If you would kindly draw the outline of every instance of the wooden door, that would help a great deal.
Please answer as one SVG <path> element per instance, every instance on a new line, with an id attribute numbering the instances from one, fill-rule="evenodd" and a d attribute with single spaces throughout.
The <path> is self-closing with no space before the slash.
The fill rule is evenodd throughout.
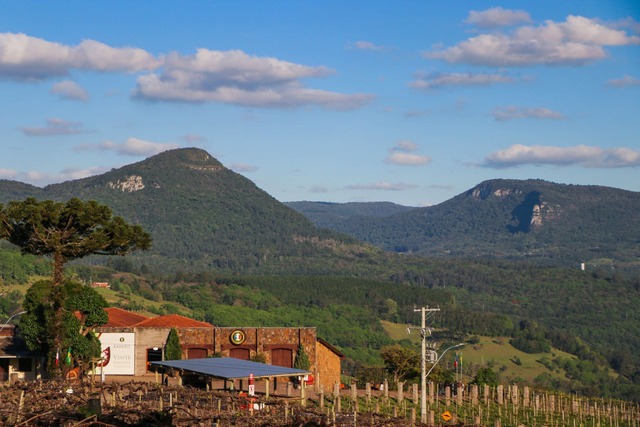
<path id="1" fill-rule="evenodd" d="M 206 358 L 207 356 L 207 350 L 202 348 L 189 348 L 187 351 L 187 358 L 190 359 L 197 359 Z"/>
<path id="2" fill-rule="evenodd" d="M 293 353 L 291 349 L 281 348 L 276 348 L 272 350 L 272 363 L 273 365 L 291 368 L 293 367 L 293 356 L 292 358 Z"/>
<path id="3" fill-rule="evenodd" d="M 245 360 L 249 360 L 250 358 L 250 353 L 249 349 L 239 348 L 231 348 L 229 352 L 229 357 Z"/>

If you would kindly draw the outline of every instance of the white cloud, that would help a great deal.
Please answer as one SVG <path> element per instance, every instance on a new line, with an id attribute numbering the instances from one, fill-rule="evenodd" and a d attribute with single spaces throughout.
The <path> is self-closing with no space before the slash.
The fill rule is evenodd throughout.
<path id="1" fill-rule="evenodd" d="M 4 179 L 13 180 L 18 176 L 18 172 L 14 170 L 0 168 L 0 179 Z"/>
<path id="2" fill-rule="evenodd" d="M 350 185 L 346 187 L 346 189 L 353 190 L 373 190 L 396 191 L 403 191 L 417 187 L 416 185 L 401 183 L 378 182 L 376 183 L 368 184 Z"/>
<path id="3" fill-rule="evenodd" d="M 475 65 L 499 67 L 505 66 L 554 65 L 581 65 L 607 57 L 603 46 L 615 46 L 640 44 L 640 37 L 629 35 L 624 31 L 609 27 L 592 19 L 571 15 L 563 22 L 546 21 L 539 26 L 523 26 L 510 33 L 482 34 L 471 38 L 447 49 L 425 53 L 425 57 L 440 59 L 453 63 L 466 63 Z"/>
<path id="4" fill-rule="evenodd" d="M 179 148 L 179 145 L 175 143 L 159 143 L 147 141 L 132 137 L 131 137 L 117 148 L 118 154 L 137 156 L 152 156 L 167 150 Z"/>
<path id="5" fill-rule="evenodd" d="M 562 114 L 549 109 L 540 107 L 536 108 L 526 108 L 511 106 L 507 107 L 501 107 L 494 109 L 493 114 L 494 118 L 498 121 L 510 121 L 508 120 L 527 118 L 560 120 L 567 118 Z"/>
<path id="6" fill-rule="evenodd" d="M 348 46 L 349 48 L 359 50 L 381 51 L 385 50 L 384 46 L 376 45 L 374 43 L 367 41 L 356 41 Z"/>
<path id="7" fill-rule="evenodd" d="M 251 56 L 239 50 L 227 51 L 218 51 L 200 48 L 195 55 L 187 56 L 176 53 L 155 57 L 143 49 L 131 47 L 116 48 L 94 40 L 85 40 L 74 46 L 53 42 L 19 33 L 0 33 L 0 78 L 27 81 L 34 81 L 69 75 L 72 70 L 89 70 L 107 72 L 153 72 L 138 78 L 134 97 L 145 100 L 192 102 L 219 102 L 245 106 L 289 108 L 308 106 L 316 106 L 333 110 L 349 110 L 362 107 L 374 98 L 371 94 L 346 94 L 304 87 L 301 80 L 309 78 L 323 78 L 335 72 L 324 66 L 308 66 L 285 61 L 276 58 Z M 82 96 L 76 87 L 74 92 L 64 87 L 55 89 L 57 94 L 69 97 Z M 156 74 L 152 71 L 162 68 Z"/>
<path id="8" fill-rule="evenodd" d="M 398 142 L 394 148 L 397 149 L 405 151 L 415 151 L 419 148 L 417 144 L 411 141 L 405 140 L 403 140 Z"/>
<path id="9" fill-rule="evenodd" d="M 20 129 L 26 136 L 45 136 L 68 135 L 73 135 L 87 133 L 88 131 L 84 129 L 82 123 L 66 121 L 58 118 L 52 118 L 47 120 L 47 125 L 43 127 L 24 127 Z"/>
<path id="10" fill-rule="evenodd" d="M 137 156 L 144 156 L 146 157 L 158 154 L 167 150 L 179 148 L 179 145 L 175 143 L 158 143 L 144 140 L 133 137 L 129 137 L 124 143 L 117 143 L 109 140 L 96 144 L 82 144 L 73 148 L 74 151 L 112 151 L 120 155 Z"/>
<path id="11" fill-rule="evenodd" d="M 640 151 L 622 147 L 618 148 L 606 149 L 581 145 L 570 147 L 544 146 L 528 146 L 516 144 L 504 150 L 497 151 L 488 155 L 485 159 L 483 166 L 494 168 L 502 168 L 515 167 L 523 165 L 550 165 L 563 166 L 576 165 L 594 168 L 605 168 L 636 167 L 640 166 Z"/>
<path id="12" fill-rule="evenodd" d="M 306 88 L 301 84 L 300 79 L 324 77 L 334 72 L 326 67 L 310 67 L 272 58 L 251 56 L 241 51 L 215 51 L 199 48 L 194 56 L 184 56 L 174 53 L 166 58 L 164 71 L 160 74 L 150 74 L 139 77 L 134 97 L 145 100 L 192 102 L 217 102 L 256 107 L 282 107 L 287 108 L 311 105 L 336 110 L 347 110 L 361 107 L 370 101 L 374 96 L 366 94 L 346 94 Z"/>
<path id="13" fill-rule="evenodd" d="M 93 40 L 85 40 L 77 46 L 71 48 L 70 57 L 73 68 L 93 70 L 109 72 L 136 72 L 153 70 L 159 67 L 162 62 L 146 51 L 142 49 L 129 47 L 119 48 L 115 48 Z"/>
<path id="14" fill-rule="evenodd" d="M 617 87 L 636 86 L 640 85 L 640 79 L 635 78 L 628 75 L 624 75 L 622 78 L 609 80 L 606 85 Z"/>
<path id="15" fill-rule="evenodd" d="M 68 75 L 72 69 L 133 72 L 154 70 L 162 63 L 146 51 L 136 48 L 114 48 L 99 42 L 91 40 L 86 40 L 76 46 L 69 46 L 18 33 L 0 33 L 0 77 L 18 80 L 34 81 L 52 77 Z"/>
<path id="16" fill-rule="evenodd" d="M 251 165 L 244 163 L 235 163 L 229 166 L 230 169 L 237 172 L 253 172 L 259 169 L 257 166 Z"/>
<path id="17" fill-rule="evenodd" d="M 418 150 L 418 145 L 409 140 L 401 140 L 390 150 L 389 154 L 385 160 L 386 163 L 403 166 L 420 166 L 425 165 L 431 162 L 431 158 L 428 156 L 420 155 L 412 152 Z"/>
<path id="18" fill-rule="evenodd" d="M 504 26 L 510 26 L 521 23 L 528 23 L 532 21 L 529 15 L 526 11 L 504 9 L 500 7 L 495 7 L 484 11 L 470 11 L 466 23 L 485 28 L 499 27 Z"/>
<path id="19" fill-rule="evenodd" d="M 0 179 L 5 179 L 14 180 L 27 183 L 38 186 L 43 186 L 54 183 L 62 182 L 70 180 L 82 179 L 88 177 L 107 172 L 110 169 L 102 167 L 90 167 L 92 168 L 80 169 L 65 169 L 58 173 L 45 173 L 38 171 L 19 172 L 17 171 L 5 169 L 0 169 Z"/>
<path id="20" fill-rule="evenodd" d="M 627 17 L 611 23 L 610 22 L 610 26 L 614 28 L 628 28 L 636 34 L 640 34 L 640 23 L 631 17 Z"/>
<path id="21" fill-rule="evenodd" d="M 393 151 L 388 156 L 385 161 L 391 164 L 407 166 L 420 166 L 425 165 L 431 162 L 431 158 L 428 156 L 419 155 L 414 153 L 410 153 L 399 151 Z"/>
<path id="22" fill-rule="evenodd" d="M 462 73 L 440 73 L 432 74 L 416 73 L 414 81 L 410 82 L 409 86 L 416 89 L 422 89 L 426 90 L 448 86 L 486 86 L 501 83 L 511 83 L 516 80 L 512 77 L 500 74 L 484 74 Z"/>
<path id="23" fill-rule="evenodd" d="M 96 175 L 104 173 L 110 169 L 103 167 L 91 167 L 83 169 L 72 168 L 68 168 L 63 170 L 59 173 L 51 176 L 47 176 L 46 179 L 53 182 L 61 182 L 69 180 L 73 180 L 82 179 L 87 177 Z"/>
<path id="24" fill-rule="evenodd" d="M 51 93 L 56 94 L 61 98 L 71 100 L 87 101 L 89 97 L 88 93 L 80 86 L 76 83 L 70 80 L 66 80 L 57 83 L 52 86 Z"/>

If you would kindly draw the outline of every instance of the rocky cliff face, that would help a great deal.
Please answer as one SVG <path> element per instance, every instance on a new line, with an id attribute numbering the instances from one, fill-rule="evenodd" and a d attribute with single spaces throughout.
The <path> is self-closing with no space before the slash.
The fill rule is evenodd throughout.
<path id="1" fill-rule="evenodd" d="M 120 190 L 124 192 L 132 192 L 141 190 L 145 188 L 145 185 L 141 176 L 133 175 L 124 180 L 110 181 L 106 184 L 108 188 L 116 189 Z"/>

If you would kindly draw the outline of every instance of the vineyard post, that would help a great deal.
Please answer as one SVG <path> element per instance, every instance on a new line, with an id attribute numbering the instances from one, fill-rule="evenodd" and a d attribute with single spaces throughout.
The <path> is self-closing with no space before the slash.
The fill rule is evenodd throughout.
<path id="1" fill-rule="evenodd" d="M 340 384 L 337 382 L 335 382 L 333 391 L 334 401 L 334 407 L 336 412 L 340 412 L 341 411 L 341 407 L 340 388 Z"/>

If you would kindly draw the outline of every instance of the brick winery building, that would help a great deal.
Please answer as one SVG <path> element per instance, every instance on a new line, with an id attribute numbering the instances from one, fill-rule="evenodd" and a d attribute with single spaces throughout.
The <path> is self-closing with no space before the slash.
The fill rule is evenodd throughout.
<path id="1" fill-rule="evenodd" d="M 109 318 L 109 322 L 96 330 L 102 343 L 103 360 L 97 364 L 100 372 L 106 376 L 119 376 L 152 377 L 156 375 L 149 363 L 164 360 L 164 351 L 169 333 L 174 328 L 178 333 L 183 359 L 193 359 L 211 357 L 230 357 L 247 360 L 253 360 L 284 367 L 293 367 L 299 347 L 303 349 L 309 360 L 313 379 L 309 378 L 309 385 L 321 385 L 326 390 L 330 390 L 336 382 L 340 382 L 340 365 L 344 355 L 329 343 L 317 336 L 316 328 L 310 327 L 291 328 L 287 327 L 219 327 L 177 315 L 149 317 L 117 308 L 106 308 Z"/>

